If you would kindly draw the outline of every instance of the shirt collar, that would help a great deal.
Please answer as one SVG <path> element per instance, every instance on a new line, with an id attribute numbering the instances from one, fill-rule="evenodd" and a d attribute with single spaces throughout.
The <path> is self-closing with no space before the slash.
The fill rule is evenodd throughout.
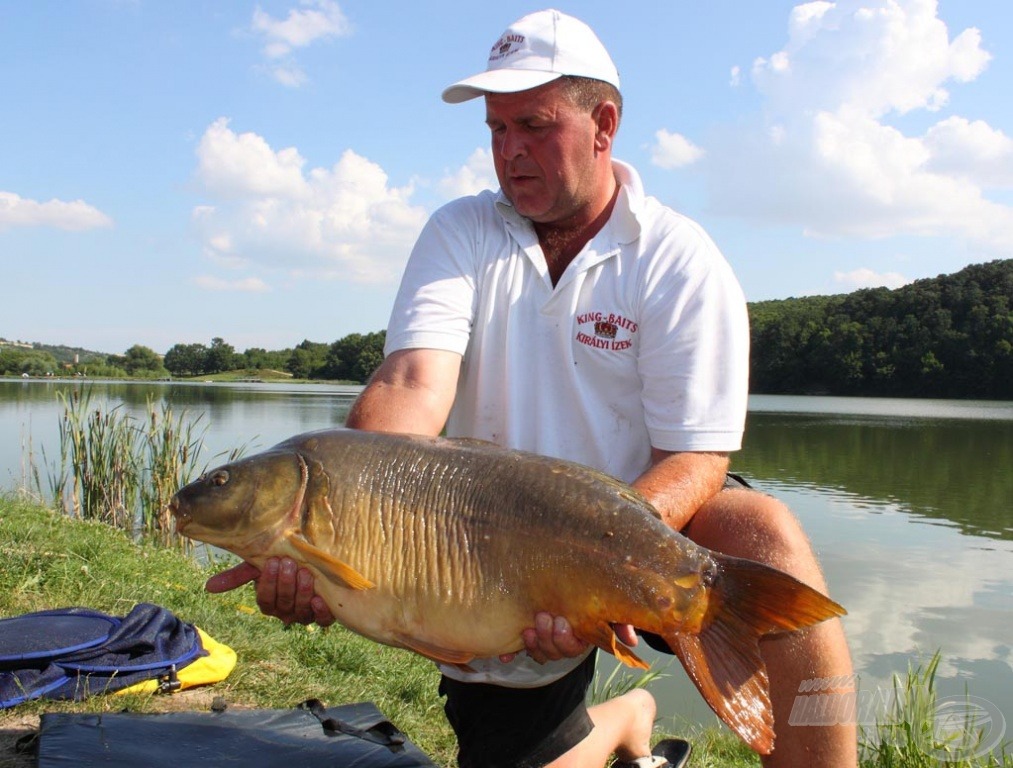
<path id="1" fill-rule="evenodd" d="M 637 239 L 641 231 L 640 214 L 643 208 L 645 195 L 641 178 L 633 166 L 613 158 L 612 164 L 613 170 L 620 185 L 620 191 L 608 224 L 619 244 L 627 244 Z M 501 216 L 509 223 L 530 228 L 531 224 L 529 220 L 517 213 L 500 188 L 495 195 L 496 207 Z"/>

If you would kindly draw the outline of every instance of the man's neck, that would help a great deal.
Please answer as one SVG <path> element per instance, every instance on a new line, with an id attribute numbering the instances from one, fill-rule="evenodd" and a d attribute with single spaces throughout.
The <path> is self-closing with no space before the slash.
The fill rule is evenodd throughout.
<path id="1" fill-rule="evenodd" d="M 619 193 L 620 185 L 616 180 L 611 195 L 596 216 L 586 221 L 576 221 L 560 224 L 542 224 L 535 222 L 534 227 L 547 264 L 550 278 L 554 287 L 567 267 L 586 245 L 604 226 L 610 217 Z"/>

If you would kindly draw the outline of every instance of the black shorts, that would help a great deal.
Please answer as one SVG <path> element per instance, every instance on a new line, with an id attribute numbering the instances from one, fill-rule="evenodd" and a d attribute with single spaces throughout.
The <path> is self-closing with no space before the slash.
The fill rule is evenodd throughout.
<path id="1" fill-rule="evenodd" d="M 445 713 L 458 739 L 458 763 L 461 768 L 540 768 L 568 751 L 591 732 L 593 725 L 587 712 L 586 697 L 594 674 L 596 651 L 592 651 L 586 660 L 564 677 L 548 685 L 536 688 L 511 688 L 481 683 L 464 683 L 443 676 L 440 683 L 439 693 L 446 696 Z"/>
<path id="2" fill-rule="evenodd" d="M 751 489 L 752 487 L 739 475 L 731 473 L 727 473 L 722 489 Z"/>

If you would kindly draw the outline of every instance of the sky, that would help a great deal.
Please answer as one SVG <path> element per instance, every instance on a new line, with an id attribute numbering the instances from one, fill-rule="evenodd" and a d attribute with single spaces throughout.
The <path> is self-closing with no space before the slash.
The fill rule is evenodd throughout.
<path id="1" fill-rule="evenodd" d="M 439 99 L 444 86 L 485 69 L 487 52 L 510 22 L 545 5 L 514 1 L 276 0 L 0 0 L 0 339 L 69 345 L 118 355 L 137 343 L 163 353 L 175 343 L 205 343 L 218 336 L 236 348 L 281 349 L 384 329 L 403 264 L 427 216 L 452 198 L 496 186 L 481 100 L 448 106 Z M 614 155 L 638 168 L 649 194 L 700 223 L 722 249 L 750 302 L 903 284 L 1013 255 L 1013 4 L 1006 0 L 847 0 L 802 3 L 746 0 L 558 0 L 554 7 L 587 21 L 606 45 L 619 69 L 625 106 Z"/>

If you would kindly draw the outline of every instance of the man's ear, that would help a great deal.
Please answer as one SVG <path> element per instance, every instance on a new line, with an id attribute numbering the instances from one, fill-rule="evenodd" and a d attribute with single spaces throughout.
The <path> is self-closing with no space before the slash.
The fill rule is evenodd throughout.
<path id="1" fill-rule="evenodd" d="M 603 101 L 596 106 L 592 112 L 592 118 L 595 124 L 595 149 L 599 152 L 603 152 L 611 148 L 619 123 L 619 113 L 616 104 L 611 101 Z"/>

